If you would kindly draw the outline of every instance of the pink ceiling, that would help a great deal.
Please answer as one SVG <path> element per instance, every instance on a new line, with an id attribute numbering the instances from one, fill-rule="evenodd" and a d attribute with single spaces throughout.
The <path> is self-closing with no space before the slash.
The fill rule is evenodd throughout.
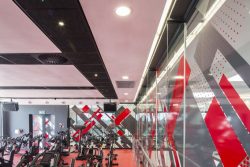
<path id="1" fill-rule="evenodd" d="M 0 53 L 39 53 L 50 52 L 48 53 L 55 52 L 61 52 L 47 37 L 17 6 L 12 0 L 1 0 L 0 3 Z"/>
<path id="2" fill-rule="evenodd" d="M 15 98 L 37 98 L 44 98 L 42 97 L 51 98 L 56 98 L 54 97 L 61 98 L 69 97 L 72 98 L 96 98 L 98 97 L 103 98 L 103 95 L 98 92 L 100 91 L 94 90 L 0 90 L 0 98 L 8 97 Z"/>
<path id="3" fill-rule="evenodd" d="M 163 9 L 166 1 L 164 0 L 150 0 L 146 1 L 142 0 L 111 0 L 107 1 L 93 0 L 80 0 L 82 6 L 101 54 L 110 76 L 119 98 L 122 101 L 126 100 L 133 101 L 141 77 L 144 69 L 151 45 L 158 26 Z M 128 75 L 130 79 L 136 82 L 135 88 L 129 89 L 118 89 L 115 82 L 121 80 L 123 75 Z M 120 17 L 115 14 L 115 8 L 120 5 L 126 5 L 131 7 L 132 11 L 131 15 L 127 17 Z M 130 94 L 128 96 L 124 95 L 125 92 Z"/>
<path id="4" fill-rule="evenodd" d="M 0 86 L 92 86 L 92 84 L 84 77 L 82 75 L 73 65 L 0 65 Z"/>

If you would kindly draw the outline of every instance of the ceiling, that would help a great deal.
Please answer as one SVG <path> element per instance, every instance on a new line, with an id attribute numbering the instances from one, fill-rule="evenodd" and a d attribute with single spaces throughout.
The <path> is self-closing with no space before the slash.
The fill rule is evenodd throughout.
<path id="1" fill-rule="evenodd" d="M 59 53 L 61 52 L 47 37 L 19 8 L 13 1 L 9 0 L 0 1 L 0 18 L 1 16 L 0 25 L 1 29 L 0 34 L 0 52 L 3 53 L 48 53 L 46 52 L 53 53 Z"/>
<path id="2" fill-rule="evenodd" d="M 92 31 L 101 54 L 120 101 L 133 101 L 141 78 L 156 31 L 165 5 L 166 0 L 150 0 L 146 3 L 142 0 L 127 0 L 125 1 L 109 0 L 108 5 L 106 1 L 94 0 L 80 0 L 82 6 Z M 128 17 L 121 18 L 115 14 L 115 9 L 123 4 L 130 7 L 132 11 Z M 115 81 L 122 81 L 122 76 L 129 76 L 129 80 L 135 82 L 134 88 L 118 88 Z M 123 93 L 129 93 L 127 95 Z"/>
<path id="3" fill-rule="evenodd" d="M 109 4 L 103 1 L 93 0 L 71 0 L 73 1 L 62 0 L 58 4 L 58 0 L 42 1 L 14 0 L 16 1 L 0 1 L 0 25 L 1 29 L 0 34 L 0 97 L 33 98 L 51 98 L 55 97 L 68 98 L 110 98 L 114 99 L 118 98 L 120 102 L 127 101 L 133 101 L 148 55 L 165 3 L 165 0 L 154 1 L 152 0 L 146 3 L 141 0 L 135 1 L 129 0 L 125 1 L 110 0 Z M 132 10 L 131 16 L 121 18 L 115 14 L 115 8 L 120 5 L 128 5 Z M 65 58 L 67 61 L 60 64 L 51 64 L 40 59 L 40 55 L 51 56 L 57 56 Z M 115 81 L 122 81 L 124 75 L 129 76 L 129 81 L 134 81 L 134 88 L 118 88 Z M 65 24 L 65 27 L 59 27 L 57 22 L 63 20 Z M 98 73 L 98 77 L 94 76 Z"/>

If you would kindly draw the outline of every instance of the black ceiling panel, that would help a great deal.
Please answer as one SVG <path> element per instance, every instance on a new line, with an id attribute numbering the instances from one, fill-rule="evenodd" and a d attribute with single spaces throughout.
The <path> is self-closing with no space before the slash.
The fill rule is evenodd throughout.
<path id="1" fill-rule="evenodd" d="M 67 10 L 63 9 L 54 10 L 48 9 L 50 10 L 42 10 L 30 9 L 28 12 L 31 18 L 35 20 L 39 20 L 39 27 L 45 30 L 47 35 L 57 38 L 58 35 L 62 35 L 62 38 L 67 38 L 74 37 L 78 38 L 81 37 L 85 37 L 85 39 L 88 35 L 88 30 L 87 23 L 83 22 L 79 22 L 79 20 L 83 19 L 79 13 L 80 11 L 76 9 L 71 9 Z M 61 20 L 64 24 L 64 26 L 59 26 L 58 24 Z M 50 26 L 48 28 L 48 25 L 52 25 Z M 39 19 L 42 18 L 44 19 Z"/>
<path id="2" fill-rule="evenodd" d="M 28 1 L 22 0 L 20 1 L 18 1 L 18 3 L 22 8 L 27 9 L 43 9 L 54 8 L 52 9 L 61 8 L 75 8 L 76 2 L 77 1 L 71 0 L 29 0 L 29 3 L 26 2 Z"/>
<path id="3" fill-rule="evenodd" d="M 106 73 L 102 71 L 106 71 L 105 70 L 101 64 L 97 65 L 93 65 L 79 64 L 75 64 L 78 69 L 85 72 L 86 73 L 92 73 L 90 72 L 95 73 L 102 73 L 106 74 Z"/>
<path id="4" fill-rule="evenodd" d="M 116 100 L 117 96 L 108 73 L 101 56 L 92 33 L 79 1 L 80 0 L 13 0 L 19 7 L 43 32 L 61 51 L 63 53 L 57 54 L 62 56 L 68 60 L 66 64 L 73 64 L 106 98 L 112 98 Z M 30 59 L 29 62 L 34 61 L 33 64 L 37 64 L 41 63 L 46 64 L 43 62 L 39 62 L 39 54 L 33 55 L 31 53 L 29 57 L 25 56 L 24 62 L 20 62 L 16 64 L 27 64 L 25 59 Z M 106 90 L 101 89 L 102 84 L 107 85 Z M 93 77 L 94 73 L 98 73 L 98 77 Z M 62 22 L 65 24 L 61 26 L 57 23 Z M 44 54 L 50 54 L 49 52 Z M 17 57 L 16 55 L 13 57 Z"/>
<path id="5" fill-rule="evenodd" d="M 13 64 L 13 63 L 9 61 L 9 60 L 4 57 L 3 58 L 0 54 L 0 64 Z"/>
<path id="6" fill-rule="evenodd" d="M 64 53 L 63 55 L 68 58 L 71 62 L 77 66 L 88 65 L 101 65 L 103 68 L 104 69 L 102 60 L 98 58 L 98 54 L 100 54 L 96 52 L 88 53 L 81 53 L 83 52 L 79 53 L 79 52 L 77 53 Z"/>
<path id="7" fill-rule="evenodd" d="M 109 78 L 106 73 L 100 73 L 102 72 L 99 73 L 95 72 L 97 73 L 94 72 L 95 73 L 91 72 L 89 73 L 84 73 L 84 75 L 92 80 L 97 81 L 108 80 Z M 97 78 L 95 75 L 97 74 Z"/>
<path id="8" fill-rule="evenodd" d="M 0 55 L 11 62 L 15 63 L 16 64 L 42 64 L 41 62 L 32 56 L 31 56 L 28 54 L 2 54 Z"/>
<path id="9" fill-rule="evenodd" d="M 112 87 L 112 84 L 107 82 L 95 82 L 95 86 L 99 88 L 104 87 Z"/>

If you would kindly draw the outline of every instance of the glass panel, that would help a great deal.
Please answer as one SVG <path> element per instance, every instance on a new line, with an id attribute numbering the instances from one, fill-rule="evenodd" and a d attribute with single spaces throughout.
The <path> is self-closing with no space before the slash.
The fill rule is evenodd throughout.
<path id="1" fill-rule="evenodd" d="M 190 70 L 190 74 L 186 91 L 186 141 L 185 146 L 186 158 L 185 167 L 198 166 L 210 167 L 213 166 L 249 166 L 249 158 L 250 148 L 248 142 L 250 138 L 249 134 L 250 130 L 249 95 L 249 74 L 250 68 L 249 64 L 250 42 L 249 38 L 250 32 L 250 19 L 249 15 L 250 1 L 238 0 L 228 0 L 226 1 L 214 1 L 214 3 L 209 3 L 206 11 L 198 10 L 200 11 L 194 19 L 194 26 L 188 26 L 188 32 L 191 33 L 197 25 L 203 29 L 196 29 L 197 35 L 188 35 L 186 40 L 190 42 L 186 49 L 186 55 L 187 65 Z M 198 8 L 199 9 L 206 4 L 199 3 Z"/>

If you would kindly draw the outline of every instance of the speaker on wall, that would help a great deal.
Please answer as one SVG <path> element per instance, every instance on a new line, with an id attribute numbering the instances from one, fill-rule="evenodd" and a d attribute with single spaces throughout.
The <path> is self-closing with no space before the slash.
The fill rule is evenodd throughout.
<path id="1" fill-rule="evenodd" d="M 3 102 L 2 105 L 2 110 L 6 112 L 13 111 L 18 111 L 19 110 L 19 106 L 18 103 L 12 102 Z"/>

